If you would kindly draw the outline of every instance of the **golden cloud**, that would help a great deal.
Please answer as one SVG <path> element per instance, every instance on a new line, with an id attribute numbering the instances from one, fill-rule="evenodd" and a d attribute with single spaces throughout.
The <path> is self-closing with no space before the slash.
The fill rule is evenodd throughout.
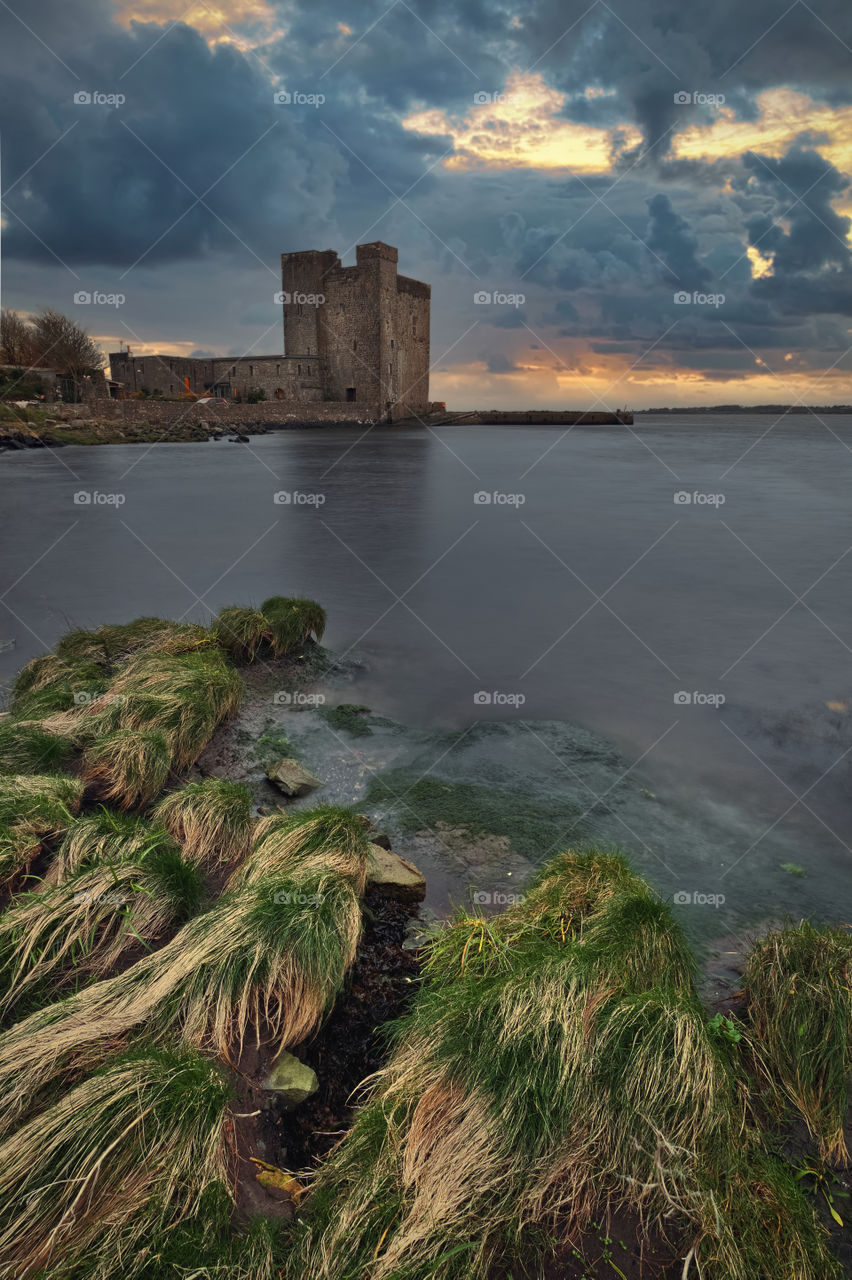
<path id="1" fill-rule="evenodd" d="M 197 4 L 180 11 L 177 20 L 196 28 L 211 44 L 232 43 L 244 50 L 252 49 L 276 33 L 279 16 L 267 0 L 223 0 L 209 4 L 204 0 L 198 0 Z M 126 4 L 120 1 L 117 7 L 117 19 L 127 25 L 134 21 L 167 24 L 176 20 L 176 6 L 169 0 L 130 0 Z M 260 29 L 260 37 L 246 34 L 246 29 Z"/>
<path id="2" fill-rule="evenodd" d="M 516 73 L 509 77 L 505 92 L 479 92 L 464 117 L 452 116 L 438 109 L 416 112 L 402 120 L 403 127 L 416 132 L 449 135 L 453 141 L 453 154 L 443 162 L 447 169 L 469 169 L 475 167 L 506 169 L 570 169 L 575 172 L 596 173 L 610 171 L 615 150 L 638 144 L 641 134 L 631 124 L 618 131 L 573 123 L 559 117 L 567 95 L 547 86 L 541 75 Z"/>

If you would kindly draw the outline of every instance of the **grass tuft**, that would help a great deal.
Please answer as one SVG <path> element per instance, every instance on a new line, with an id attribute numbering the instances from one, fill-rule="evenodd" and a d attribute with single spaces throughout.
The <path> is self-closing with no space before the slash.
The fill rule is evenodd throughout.
<path id="1" fill-rule="evenodd" d="M 251 842 L 253 826 L 251 792 L 244 786 L 217 778 L 210 778 L 190 783 L 160 800 L 153 810 L 153 819 L 164 827 L 182 847 L 186 856 L 202 866 L 212 866 L 218 863 L 238 864 L 247 856 Z"/>
<path id="2" fill-rule="evenodd" d="M 325 805 L 289 814 L 277 814 L 258 820 L 255 826 L 250 857 L 232 876 L 231 887 L 252 883 L 270 875 L 290 875 L 301 878 L 319 873 L 332 873 L 345 879 L 359 895 L 363 894 L 366 878 L 369 841 L 368 831 L 364 818 L 343 808 Z"/>
<path id="3" fill-rule="evenodd" d="M 171 755 L 166 738 L 159 732 L 146 732 L 130 729 L 117 729 L 95 740 L 85 753 L 82 764 L 83 776 L 87 786 L 92 787 L 103 799 L 118 804 L 123 810 L 149 804 L 159 795 L 168 780 L 171 764 Z"/>
<path id="4" fill-rule="evenodd" d="M 844 1136 L 844 1123 L 849 1103 L 848 1079 L 852 1066 L 852 938 L 848 930 L 837 928 L 816 928 L 804 922 L 772 932 L 756 943 L 747 960 L 744 982 L 752 1027 L 772 1080 L 781 1095 L 797 1109 L 818 1141 L 823 1159 L 848 1164 L 849 1156 Z"/>

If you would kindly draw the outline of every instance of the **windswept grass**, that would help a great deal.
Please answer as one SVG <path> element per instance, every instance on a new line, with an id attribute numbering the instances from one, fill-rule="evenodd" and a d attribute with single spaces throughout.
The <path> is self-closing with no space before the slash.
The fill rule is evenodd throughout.
<path id="1" fill-rule="evenodd" d="M 748 957 L 744 981 L 752 1027 L 775 1087 L 799 1112 L 818 1141 L 823 1159 L 848 1163 L 849 1157 L 843 1130 L 849 1103 L 848 1082 L 852 1064 L 852 933 L 841 928 L 816 928 L 804 922 L 773 932 L 757 942 Z"/>
<path id="2" fill-rule="evenodd" d="M 164 844 L 164 832 L 137 815 L 120 813 L 102 806 L 95 813 L 79 817 L 68 827 L 46 873 L 46 883 L 57 883 L 87 867 L 133 861 L 139 863 L 149 854 Z"/>
<path id="3" fill-rule="evenodd" d="M 210 1188 L 230 1184 L 235 1157 L 227 1123 L 229 1087 L 218 1068 L 193 1053 L 146 1048 L 125 1056 L 82 1083 L 5 1141 L 0 1148 L 0 1194 L 4 1207 L 0 1239 L 0 1273 L 25 1280 L 31 1277 L 71 1273 L 76 1265 L 85 1264 L 88 1277 L 133 1276 L 142 1266 L 150 1233 L 162 1234 L 192 1216 Z"/>
<path id="4" fill-rule="evenodd" d="M 97 978 L 110 975 L 129 949 L 163 938 L 199 909 L 203 886 L 199 872 L 162 833 L 157 833 L 157 842 L 142 850 L 138 861 L 119 860 L 87 866 L 61 882 L 18 896 L 0 918 L 0 1014 L 4 1014 L 33 992 L 48 998 L 71 980 Z"/>
<path id="5" fill-rule="evenodd" d="M 67 764 L 73 750 L 73 743 L 67 738 L 47 731 L 38 724 L 22 723 L 8 717 L 0 721 L 0 774 L 44 773 L 57 771 Z"/>
<path id="6" fill-rule="evenodd" d="M 361 929 L 360 899 L 347 881 L 334 874 L 318 873 L 306 877 L 270 875 L 219 898 L 208 911 L 190 920 L 168 943 L 118 976 L 93 985 L 59 1003 L 33 1013 L 0 1037 L 0 1128 L 13 1127 L 43 1087 L 66 1076 L 80 1061 L 90 1064 L 114 1050 L 130 1032 L 143 1028 L 157 1040 L 178 1035 L 187 1044 L 211 1049 L 228 1061 L 238 1051 L 249 1032 L 282 1048 L 298 1043 L 316 1028 L 332 1004 L 353 961 Z"/>
<path id="7" fill-rule="evenodd" d="M 110 677 L 107 669 L 96 662 L 83 660 L 70 662 L 53 653 L 33 660 L 21 670 L 14 684 L 11 708 L 14 717 L 23 720 L 38 720 L 60 712 L 72 710 L 82 699 L 96 699 L 108 688 Z"/>
<path id="8" fill-rule="evenodd" d="M 215 644 L 214 638 L 207 629 L 197 624 L 187 623 L 178 623 L 154 617 L 144 617 L 125 624 L 114 624 L 101 626 L 94 634 L 103 646 L 110 662 L 121 663 L 132 655 L 144 650 L 164 654 L 180 654 L 210 647 Z"/>
<path id="9" fill-rule="evenodd" d="M 240 678 L 218 649 L 203 649 L 197 652 L 176 654 L 142 653 L 128 662 L 110 688 L 111 701 L 103 710 L 93 713 L 93 731 L 121 728 L 142 729 L 160 733 L 166 738 L 176 769 L 181 770 L 193 763 L 221 721 L 235 714 L 240 705 L 244 689 Z"/>
<path id="10" fill-rule="evenodd" d="M 409 1013 L 394 1027 L 392 1059 L 374 1080 L 352 1130 L 319 1170 L 309 1217 L 299 1226 L 286 1280 L 484 1280 L 517 1251 L 529 1262 L 543 1242 L 572 1243 L 610 1211 L 628 1210 L 656 1240 L 666 1239 L 709 1280 L 824 1280 L 837 1274 L 807 1200 L 760 1149 L 729 1054 L 709 1033 L 691 981 L 692 964 L 677 929 L 671 946 L 661 940 L 670 923 L 666 909 L 617 856 L 595 853 L 562 856 L 544 869 L 524 902 L 502 916 L 485 921 L 461 916 L 430 944 L 426 981 Z M 746 1226 L 749 1194 L 755 1197 L 754 1222 Z"/>
<path id="11" fill-rule="evenodd" d="M 363 895 L 366 878 L 369 841 L 367 824 L 362 816 L 336 806 L 318 806 L 313 809 L 271 816 L 258 820 L 255 826 L 250 857 L 231 877 L 231 888 L 253 883 L 270 875 L 288 875 L 298 878 L 327 873 L 339 876 L 352 885 L 358 895 Z"/>
<path id="12" fill-rule="evenodd" d="M 149 804 L 161 793 L 168 779 L 171 767 L 171 755 L 166 738 L 160 733 L 121 728 L 96 739 L 84 754 L 82 765 L 83 777 L 87 786 L 92 787 L 103 799 L 118 804 L 123 810 Z"/>
<path id="13" fill-rule="evenodd" d="M 252 815 L 252 795 L 247 787 L 219 778 L 210 778 L 190 783 L 160 800 L 152 812 L 153 819 L 164 827 L 180 845 L 189 859 L 203 866 L 212 866 L 218 863 L 240 864 L 249 852 L 254 822 Z"/>

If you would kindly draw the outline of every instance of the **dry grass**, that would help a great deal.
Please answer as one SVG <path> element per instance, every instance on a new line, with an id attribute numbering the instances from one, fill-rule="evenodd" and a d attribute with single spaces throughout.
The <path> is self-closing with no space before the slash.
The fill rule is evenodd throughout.
<path id="1" fill-rule="evenodd" d="M 246 787 L 219 778 L 208 778 L 185 786 L 160 800 L 152 812 L 153 820 L 163 826 L 181 846 L 186 856 L 200 865 L 211 866 L 223 863 L 240 864 L 247 855 L 250 847 L 254 822 L 252 815 L 252 795 Z"/>
<path id="2" fill-rule="evenodd" d="M 94 1255 L 101 1265 L 87 1274 L 112 1276 L 117 1262 L 123 1277 L 139 1270 L 150 1231 L 163 1231 L 192 1215 L 210 1187 L 230 1184 L 235 1156 L 227 1122 L 229 1087 L 214 1066 L 194 1054 L 148 1049 L 127 1056 L 84 1082 L 6 1140 L 0 1148 L 0 1196 L 5 1207 L 0 1235 L 0 1273 L 21 1280 L 71 1271 L 76 1264 L 91 1268 Z"/>

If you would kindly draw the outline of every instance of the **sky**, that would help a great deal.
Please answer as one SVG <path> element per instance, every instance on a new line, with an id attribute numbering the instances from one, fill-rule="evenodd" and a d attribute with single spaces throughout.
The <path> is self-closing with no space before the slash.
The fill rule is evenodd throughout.
<path id="1" fill-rule="evenodd" d="M 399 247 L 399 271 L 432 284 L 431 397 L 455 408 L 630 408 L 727 403 L 852 403 L 852 9 L 847 0 L 536 0 L 360 0 L 229 0 L 184 4 L 174 0 L 0 0 L 0 144 L 2 148 L 2 304 L 27 313 L 52 305 L 82 323 L 107 353 L 125 341 L 140 353 L 249 355 L 281 352 L 280 253 L 333 247 L 348 266 L 358 243 L 382 240 Z"/>

